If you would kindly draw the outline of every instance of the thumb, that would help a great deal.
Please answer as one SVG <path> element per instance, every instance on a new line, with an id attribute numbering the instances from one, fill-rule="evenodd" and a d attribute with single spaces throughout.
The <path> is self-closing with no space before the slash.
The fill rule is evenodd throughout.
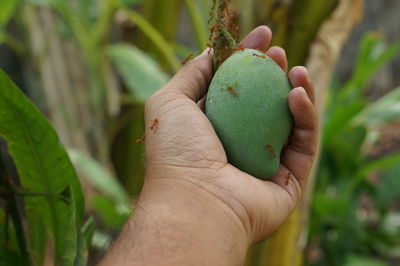
<path id="1" fill-rule="evenodd" d="M 166 86 L 162 88 L 160 92 L 165 93 L 173 93 L 177 94 L 184 95 L 195 102 L 198 102 L 206 93 L 210 82 L 212 78 L 212 62 L 213 54 L 212 49 L 206 49 L 199 56 L 192 60 L 188 62 L 185 66 L 181 68 Z"/>

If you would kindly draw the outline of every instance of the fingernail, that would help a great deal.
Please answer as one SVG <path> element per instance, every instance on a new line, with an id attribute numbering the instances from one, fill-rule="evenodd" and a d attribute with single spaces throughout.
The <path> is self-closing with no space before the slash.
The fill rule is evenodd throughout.
<path id="1" fill-rule="evenodd" d="M 304 88 L 302 87 L 297 87 L 293 89 L 295 94 L 304 95 L 302 96 L 306 95 L 306 92 Z"/>
<path id="2" fill-rule="evenodd" d="M 298 66 L 297 68 L 299 69 L 296 71 L 303 72 L 304 72 L 306 76 L 307 75 L 308 77 L 308 69 L 304 66 Z"/>

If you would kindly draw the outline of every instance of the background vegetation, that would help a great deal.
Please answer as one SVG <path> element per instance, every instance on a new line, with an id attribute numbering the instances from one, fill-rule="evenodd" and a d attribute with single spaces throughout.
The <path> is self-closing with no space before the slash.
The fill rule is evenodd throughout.
<path id="1" fill-rule="evenodd" d="M 135 141 L 143 136 L 143 105 L 147 98 L 166 83 L 188 55 L 198 53 L 207 47 L 209 36 L 209 12 L 212 0 L 8 0 L 0 2 L 0 67 L 6 72 L 0 71 L 0 141 L 1 149 L 0 172 L 0 265 L 95 264 L 132 211 L 143 181 L 143 144 Z M 399 67 L 400 42 L 389 35 L 390 45 L 385 34 L 393 21 L 383 25 L 381 31 L 367 32 L 362 27 L 355 30 L 362 39 L 349 43 L 356 60 L 350 60 L 351 56 L 341 56 L 342 46 L 362 16 L 363 0 L 231 0 L 232 8 L 242 36 L 258 25 L 267 23 L 274 31 L 273 44 L 283 46 L 287 51 L 290 65 L 306 65 L 316 86 L 323 136 L 320 149 L 320 159 L 303 201 L 281 230 L 268 240 L 255 245 L 249 251 L 246 265 L 396 265 L 400 263 L 400 156 L 399 147 L 400 87 L 400 81 L 387 77 L 391 70 L 387 66 Z M 370 12 L 378 10 L 376 2 L 367 0 L 365 8 L 367 24 L 371 21 Z M 387 0 L 380 4 L 388 9 L 398 10 L 395 1 Z M 332 75 L 339 59 L 338 75 Z M 23 94 L 11 80 L 23 90 Z M 377 72 L 379 79 L 373 79 Z"/>

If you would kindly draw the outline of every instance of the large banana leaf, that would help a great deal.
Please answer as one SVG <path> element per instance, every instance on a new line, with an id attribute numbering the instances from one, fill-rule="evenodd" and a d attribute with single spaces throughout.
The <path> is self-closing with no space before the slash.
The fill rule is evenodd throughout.
<path id="1" fill-rule="evenodd" d="M 66 152 L 60 142 L 55 131 L 41 113 L 7 76 L 4 72 L 0 70 L 0 136 L 6 140 L 9 152 L 13 159 L 18 171 L 22 189 L 22 194 L 26 195 L 24 202 L 27 213 L 29 228 L 36 233 L 30 235 L 30 243 L 40 243 L 33 247 L 41 251 L 46 241 L 37 241 L 37 239 L 46 239 L 45 232 L 34 228 L 41 228 L 39 224 L 42 220 L 53 239 L 57 262 L 63 257 L 66 237 L 69 229 L 72 203 L 75 210 L 76 220 L 81 224 L 84 213 L 84 199 L 78 178 Z M 37 214 L 35 219 L 28 213 Z M 67 195 L 68 187 L 72 192 Z"/>

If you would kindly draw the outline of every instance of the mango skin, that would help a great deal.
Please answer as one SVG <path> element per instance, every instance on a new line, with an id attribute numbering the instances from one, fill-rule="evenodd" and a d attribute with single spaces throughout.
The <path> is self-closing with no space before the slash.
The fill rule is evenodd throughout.
<path id="1" fill-rule="evenodd" d="M 286 74 L 272 59 L 257 50 L 247 49 L 234 53 L 221 65 L 215 74 L 210 85 L 206 100 L 205 111 L 215 130 L 225 150 L 229 162 L 241 170 L 260 179 L 268 179 L 275 175 L 279 168 L 281 151 L 287 141 L 291 131 L 293 122 L 288 105 L 288 97 L 291 87 Z"/>

